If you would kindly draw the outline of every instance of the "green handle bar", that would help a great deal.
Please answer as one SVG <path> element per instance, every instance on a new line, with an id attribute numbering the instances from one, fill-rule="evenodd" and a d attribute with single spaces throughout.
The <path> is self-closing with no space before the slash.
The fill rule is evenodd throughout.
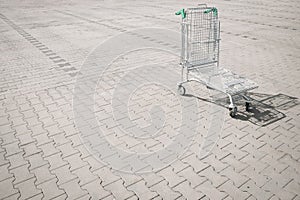
<path id="1" fill-rule="evenodd" d="M 209 14 L 207 13 L 213 12 L 216 17 L 218 15 L 218 11 L 217 8 L 213 7 L 215 8 L 208 9 L 204 11 L 205 14 Z M 178 11 L 174 14 L 177 15 L 181 15 L 182 19 L 186 18 L 186 13 L 184 9 L 182 9 Z"/>
<path id="2" fill-rule="evenodd" d="M 186 16 L 186 14 L 184 9 L 182 9 L 178 11 L 174 14 L 177 15 L 181 15 L 181 16 L 183 20 Z"/>
<path id="3" fill-rule="evenodd" d="M 217 8 L 213 8 L 206 10 L 203 12 L 207 14 L 208 13 L 213 12 L 216 17 L 218 13 L 218 12 Z"/>

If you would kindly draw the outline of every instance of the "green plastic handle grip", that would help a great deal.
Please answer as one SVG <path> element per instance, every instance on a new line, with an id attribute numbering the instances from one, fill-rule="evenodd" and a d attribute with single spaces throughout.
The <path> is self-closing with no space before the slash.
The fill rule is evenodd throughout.
<path id="1" fill-rule="evenodd" d="M 177 15 L 181 15 L 181 16 L 183 20 L 186 16 L 186 14 L 184 9 L 182 9 L 178 11 L 174 14 Z"/>
<path id="2" fill-rule="evenodd" d="M 207 13 L 205 14 L 212 12 L 213 12 L 216 17 L 218 13 L 217 7 L 216 9 L 215 7 L 204 11 L 204 13 Z"/>

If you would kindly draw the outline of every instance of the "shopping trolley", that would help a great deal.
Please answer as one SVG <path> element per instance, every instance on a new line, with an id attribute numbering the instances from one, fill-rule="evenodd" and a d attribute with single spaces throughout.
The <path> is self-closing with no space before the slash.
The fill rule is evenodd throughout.
<path id="1" fill-rule="evenodd" d="M 237 112 L 237 108 L 234 102 L 234 98 L 237 96 L 242 97 L 243 102 L 245 103 L 246 111 L 250 111 L 251 99 L 247 96 L 247 92 L 258 87 L 256 83 L 219 66 L 220 27 L 220 23 L 218 19 L 218 10 L 214 7 L 209 7 L 205 4 L 202 4 L 195 8 L 183 9 L 174 14 L 182 16 L 181 28 L 182 42 L 180 64 L 182 68 L 181 73 L 181 82 L 178 83 L 178 91 L 180 95 L 185 95 L 186 90 L 183 84 L 193 81 L 206 85 L 207 88 L 215 90 L 227 95 L 229 99 L 230 103 L 228 106 L 230 116 L 235 117 Z"/>

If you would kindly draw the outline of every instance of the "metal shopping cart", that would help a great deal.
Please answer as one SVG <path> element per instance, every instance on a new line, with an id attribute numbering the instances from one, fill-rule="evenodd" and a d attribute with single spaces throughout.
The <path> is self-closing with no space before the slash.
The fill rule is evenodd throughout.
<path id="1" fill-rule="evenodd" d="M 183 84 L 191 81 L 195 81 L 205 85 L 210 89 L 216 90 L 228 96 L 230 103 L 228 106 L 230 116 L 235 117 L 237 112 L 237 108 L 234 102 L 234 97 L 239 96 L 245 103 L 246 111 L 249 111 L 251 105 L 251 101 L 247 94 L 248 91 L 258 87 L 256 83 L 219 66 L 219 56 L 220 34 L 220 23 L 218 19 L 218 10 L 214 7 L 209 7 L 205 4 L 202 4 L 195 8 L 183 9 L 174 14 L 182 16 L 181 28 L 182 40 L 181 57 L 180 64 L 182 68 L 181 75 L 181 82 L 178 83 L 178 91 L 180 95 L 185 95 L 186 90 Z M 215 81 L 218 77 L 220 81 Z"/>

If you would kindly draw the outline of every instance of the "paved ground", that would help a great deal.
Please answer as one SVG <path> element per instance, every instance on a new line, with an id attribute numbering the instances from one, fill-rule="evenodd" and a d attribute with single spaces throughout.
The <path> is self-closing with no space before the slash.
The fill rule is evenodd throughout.
<path id="1" fill-rule="evenodd" d="M 86 149 L 90 146 L 102 148 L 101 138 L 94 134 L 85 137 L 93 139 L 89 143 L 75 125 L 76 112 L 73 108 L 73 91 L 82 64 L 88 62 L 98 63 L 94 57 L 85 62 L 86 58 L 92 50 L 104 41 L 121 33 L 138 28 L 157 27 L 178 31 L 180 18 L 173 13 L 179 9 L 194 6 L 197 2 L 177 1 L 141 1 L 113 0 L 76 2 L 72 1 L 8 1 L 0 0 L 0 71 L 0 199 L 138 199 L 300 199 L 300 117 L 299 97 L 300 83 L 299 31 L 300 29 L 299 0 L 264 1 L 230 0 L 213 2 L 219 9 L 222 24 L 221 39 L 221 65 L 257 82 L 260 87 L 251 93 L 255 107 L 251 112 L 245 112 L 243 107 L 239 106 L 240 111 L 235 120 L 228 116 L 227 110 L 214 102 L 210 102 L 209 91 L 202 86 L 195 86 L 195 97 L 181 97 L 159 84 L 143 84 L 148 77 L 162 77 L 170 81 L 179 76 L 178 57 L 169 53 L 155 49 L 145 49 L 125 54 L 117 58 L 104 73 L 102 79 L 97 82 L 94 111 L 98 124 L 112 146 L 139 154 L 159 151 L 171 144 L 177 133 L 181 125 L 181 117 L 187 117 L 184 111 L 188 110 L 189 106 L 180 109 L 180 101 L 197 101 L 198 107 L 197 112 L 190 109 L 191 116 L 196 113 L 200 124 L 188 151 L 179 157 L 171 155 L 155 157 L 162 163 L 176 157 L 175 161 L 158 169 L 152 166 L 158 162 L 154 161 L 148 165 L 150 173 L 137 173 L 144 171 L 132 162 L 127 166 L 116 167 L 132 173 L 126 173 L 114 170 L 112 166 L 98 161 L 98 157 L 108 160 L 119 160 L 103 148 L 97 156 Z M 128 113 L 134 122 L 141 127 L 147 127 L 151 122 L 149 111 L 154 104 L 160 106 L 167 113 L 162 134 L 141 140 L 129 134 L 119 133 L 117 129 L 123 116 L 111 116 L 111 110 L 123 105 L 111 101 L 117 86 L 127 86 L 131 84 L 136 86 L 128 101 Z M 204 158 L 199 155 L 199 147 L 205 139 L 214 121 L 219 125 L 220 130 L 213 140 L 218 142 Z M 165 42 L 167 37 L 152 39 L 150 34 L 131 34 L 139 41 L 153 42 L 170 49 L 178 50 L 178 45 Z M 145 71 L 138 71 L 136 67 L 155 63 L 154 70 L 144 67 Z M 130 75 L 124 85 L 120 81 L 126 72 Z M 101 59 L 116 51 L 112 47 Z M 79 115 L 85 116 L 86 110 L 80 110 Z M 206 147 L 213 147 L 207 143 Z"/>

